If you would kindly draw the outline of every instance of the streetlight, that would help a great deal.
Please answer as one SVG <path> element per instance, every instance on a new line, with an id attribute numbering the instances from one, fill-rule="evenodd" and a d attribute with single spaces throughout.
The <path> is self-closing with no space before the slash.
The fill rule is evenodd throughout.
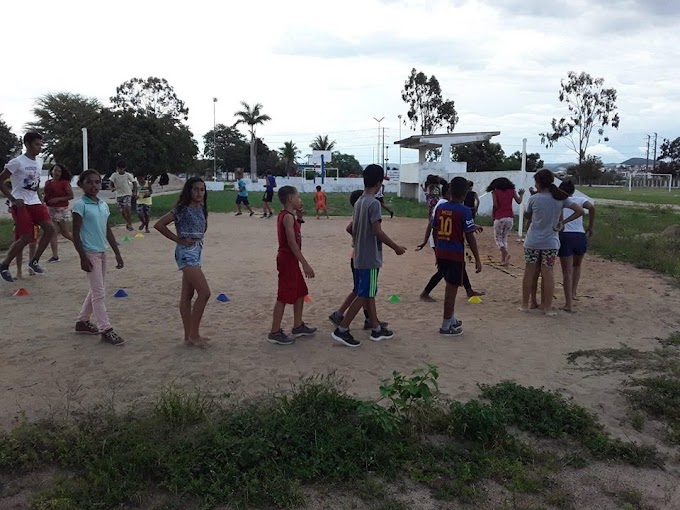
<path id="1" fill-rule="evenodd" d="M 381 137 L 380 139 L 381 133 L 380 128 L 380 124 L 385 117 L 381 117 L 380 119 L 374 117 L 374 120 L 378 122 L 378 140 L 377 147 L 376 162 L 378 162 L 382 159 L 381 156 L 380 145 L 381 147 Z"/>
<path id="2" fill-rule="evenodd" d="M 385 156 L 384 163 L 385 171 L 387 171 L 387 165 L 389 161 L 389 146 L 387 145 L 385 145 Z"/>
<path id="3" fill-rule="evenodd" d="M 216 181 L 216 159 L 217 155 L 216 138 L 216 102 L 219 100 L 215 97 L 213 97 L 213 115 L 214 119 L 213 134 L 213 155 L 214 163 L 213 180 Z"/>
<path id="4" fill-rule="evenodd" d="M 400 114 L 398 115 L 399 123 L 399 139 L 401 142 L 401 123 L 402 115 Z M 399 149 L 399 164 L 401 167 L 401 144 L 400 142 Z"/>

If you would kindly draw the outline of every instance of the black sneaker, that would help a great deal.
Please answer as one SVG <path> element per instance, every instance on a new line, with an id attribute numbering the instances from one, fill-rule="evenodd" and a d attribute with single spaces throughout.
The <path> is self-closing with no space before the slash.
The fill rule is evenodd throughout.
<path id="1" fill-rule="evenodd" d="M 59 257 L 58 257 L 53 256 L 49 258 L 47 262 L 50 263 L 58 262 L 60 261 Z"/>
<path id="2" fill-rule="evenodd" d="M 336 327 L 338 327 L 344 318 L 344 316 L 335 310 L 328 318 Z"/>
<path id="3" fill-rule="evenodd" d="M 238 212 L 234 215 L 237 216 L 242 215 L 242 212 Z"/>
<path id="4" fill-rule="evenodd" d="M 255 214 L 254 211 L 251 211 L 249 215 L 251 217 Z"/>
<path id="5" fill-rule="evenodd" d="M 370 337 L 371 340 L 376 342 L 393 338 L 394 334 L 393 331 L 387 329 L 382 326 L 378 332 L 374 331 L 371 332 Z"/>
<path id="6" fill-rule="evenodd" d="M 372 327 L 370 321 L 367 319 L 365 319 L 363 327 L 364 330 L 368 330 L 373 328 Z M 379 325 L 381 328 L 385 328 L 388 326 L 388 322 L 379 321 Z"/>
<path id="7" fill-rule="evenodd" d="M 106 343 L 116 346 L 122 346 L 126 341 L 111 329 L 101 333 L 101 340 Z"/>
<path id="8" fill-rule="evenodd" d="M 99 329 L 96 325 L 91 322 L 87 321 L 77 321 L 75 327 L 75 332 L 81 334 L 88 334 L 95 335 L 100 333 Z"/>
<path id="9" fill-rule="evenodd" d="M 305 222 L 305 220 L 303 219 L 299 219 L 297 220 L 299 224 L 304 224 Z"/>
<path id="10" fill-rule="evenodd" d="M 29 270 L 32 270 L 34 274 L 36 274 L 40 275 L 44 274 L 44 270 L 42 268 L 38 263 L 38 261 L 34 260 L 33 260 L 29 262 L 28 266 Z"/>
<path id="11" fill-rule="evenodd" d="M 451 326 L 450 328 L 446 330 L 440 328 L 439 333 L 443 336 L 459 336 L 463 334 L 463 332 L 462 328 L 458 327 L 458 328 Z"/>
<path id="12" fill-rule="evenodd" d="M 294 338 L 305 336 L 309 336 L 314 335 L 318 328 L 312 327 L 308 327 L 304 322 L 298 327 L 294 327 L 291 331 L 291 336 Z"/>
<path id="13" fill-rule="evenodd" d="M 273 344 L 282 345 L 291 345 L 295 343 L 295 340 L 284 333 L 282 329 L 275 333 L 269 333 L 268 337 L 268 341 Z"/>
<path id="14" fill-rule="evenodd" d="M 331 335 L 333 339 L 349 347 L 359 347 L 362 343 L 358 340 L 354 339 L 349 330 L 342 332 L 337 327 Z"/>
<path id="15" fill-rule="evenodd" d="M 14 279 L 11 275 L 8 267 L 2 266 L 0 266 L 0 277 L 4 282 L 9 283 L 14 283 Z"/>

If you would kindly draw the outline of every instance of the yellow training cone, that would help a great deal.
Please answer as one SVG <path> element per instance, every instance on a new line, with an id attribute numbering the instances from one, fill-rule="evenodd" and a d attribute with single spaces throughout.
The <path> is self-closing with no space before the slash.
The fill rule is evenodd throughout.
<path id="1" fill-rule="evenodd" d="M 481 298 L 478 296 L 473 296 L 468 299 L 468 301 L 469 303 L 474 304 L 481 304 L 482 302 Z"/>
<path id="2" fill-rule="evenodd" d="M 137 233 L 135 236 L 135 238 L 142 238 L 145 236 L 141 233 Z"/>

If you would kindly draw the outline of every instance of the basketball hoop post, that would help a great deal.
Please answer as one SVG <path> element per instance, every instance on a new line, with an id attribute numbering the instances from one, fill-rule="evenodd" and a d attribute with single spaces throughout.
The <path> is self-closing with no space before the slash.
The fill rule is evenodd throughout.
<path id="1" fill-rule="evenodd" d="M 325 159 L 323 153 L 321 156 L 321 184 L 324 184 L 325 182 Z"/>

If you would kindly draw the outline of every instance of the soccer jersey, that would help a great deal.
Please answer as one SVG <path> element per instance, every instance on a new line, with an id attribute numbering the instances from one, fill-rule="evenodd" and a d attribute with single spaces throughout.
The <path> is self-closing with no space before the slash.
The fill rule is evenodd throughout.
<path id="1" fill-rule="evenodd" d="M 292 251 L 289 245 L 283 221 L 283 220 L 288 213 L 295 218 L 293 214 L 286 210 L 282 210 L 277 217 L 278 255 L 286 254 L 293 255 Z M 301 232 L 300 223 L 296 221 L 293 222 L 294 228 L 294 232 L 296 244 L 301 248 Z"/>
<path id="2" fill-rule="evenodd" d="M 462 204 L 449 201 L 438 206 L 435 211 L 433 222 L 433 228 L 436 233 L 435 248 L 435 253 L 437 258 L 459 262 L 464 262 L 465 242 L 465 233 L 475 231 L 475 226 L 470 209 Z"/>
<path id="3" fill-rule="evenodd" d="M 241 178 L 237 182 L 238 192 L 238 196 L 244 197 L 246 198 L 248 197 L 248 193 L 245 180 Z"/>

